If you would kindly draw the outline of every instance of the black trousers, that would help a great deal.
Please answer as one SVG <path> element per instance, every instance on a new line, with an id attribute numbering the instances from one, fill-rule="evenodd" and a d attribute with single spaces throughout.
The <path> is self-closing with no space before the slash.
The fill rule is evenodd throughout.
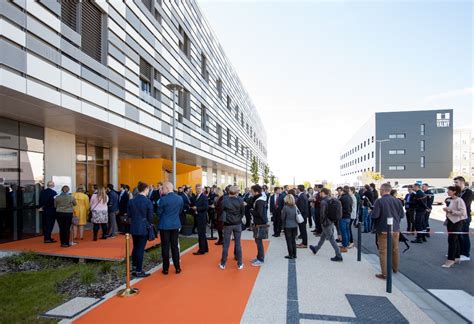
<path id="1" fill-rule="evenodd" d="M 163 270 L 168 271 L 170 264 L 169 260 L 170 254 L 170 247 L 171 249 L 171 253 L 173 262 L 175 269 L 180 269 L 180 256 L 178 240 L 179 233 L 179 229 L 172 230 L 160 230 L 161 241 L 161 245 L 163 264 Z"/>
<path id="2" fill-rule="evenodd" d="M 309 227 L 312 228 L 313 224 L 312 209 L 312 207 L 308 207 L 309 214 L 308 221 Z"/>
<path id="3" fill-rule="evenodd" d="M 102 237 L 104 238 L 107 234 L 107 223 L 94 223 L 93 226 L 93 233 L 94 239 L 96 239 L 98 234 L 99 228 L 100 227 L 102 231 Z"/>
<path id="4" fill-rule="evenodd" d="M 70 231 L 72 222 L 72 218 L 73 214 L 71 213 L 59 213 L 59 211 L 56 215 L 59 227 L 60 235 L 60 240 L 61 244 L 69 245 L 70 239 Z"/>
<path id="5" fill-rule="evenodd" d="M 417 211 L 416 209 L 415 214 L 415 228 L 417 232 L 417 239 L 420 239 L 426 235 L 426 234 L 421 233 L 424 229 L 425 231 L 425 217 L 426 211 L 422 210 L 423 211 Z"/>
<path id="6" fill-rule="evenodd" d="M 133 244 L 132 255 L 132 265 L 135 269 L 136 272 L 142 272 L 143 270 L 142 265 L 143 267 L 143 260 L 145 248 L 147 241 L 147 235 L 132 235 Z"/>
<path id="7" fill-rule="evenodd" d="M 288 251 L 288 255 L 291 257 L 296 257 L 296 249 L 297 251 L 296 244 L 297 228 L 285 228 L 284 232 L 285 234 L 286 242 Z"/>
<path id="8" fill-rule="evenodd" d="M 415 218 L 414 220 L 415 214 L 414 209 L 408 209 L 407 211 L 406 209 L 407 225 L 407 230 L 408 232 L 412 232 L 415 231 Z"/>
<path id="9" fill-rule="evenodd" d="M 43 232 L 44 240 L 47 241 L 52 239 L 51 234 L 54 227 L 54 224 L 56 220 L 56 216 L 54 212 L 53 213 L 47 212 L 43 212 L 42 215 L 42 220 Z"/>
<path id="10" fill-rule="evenodd" d="M 248 228 L 251 226 L 251 218 L 250 209 L 246 209 L 245 212 L 245 227 Z"/>
<path id="11" fill-rule="evenodd" d="M 308 245 L 308 240 L 306 224 L 307 221 L 306 216 L 301 224 L 298 224 L 299 229 L 302 240 L 302 244 L 304 245 Z"/>
<path id="12" fill-rule="evenodd" d="M 197 223 L 198 240 L 199 246 L 199 252 L 203 253 L 208 252 L 208 244 L 206 235 L 206 231 L 207 219 L 206 215 L 199 215 L 196 217 Z"/>
<path id="13" fill-rule="evenodd" d="M 281 210 L 276 210 L 274 214 L 273 213 L 274 220 L 273 222 L 274 234 L 279 236 L 281 234 L 282 228 Z"/>
<path id="14" fill-rule="evenodd" d="M 322 233 L 322 226 L 320 216 L 320 209 L 319 207 L 315 207 L 315 225 L 317 233 Z"/>
<path id="15" fill-rule="evenodd" d="M 460 258 L 461 247 L 459 237 L 460 239 L 460 234 L 448 234 L 448 260 L 452 260 L 453 261 L 458 258 Z M 462 231 L 463 220 L 456 223 L 451 222 L 448 218 L 448 222 L 447 227 L 448 232 L 458 232 Z"/>

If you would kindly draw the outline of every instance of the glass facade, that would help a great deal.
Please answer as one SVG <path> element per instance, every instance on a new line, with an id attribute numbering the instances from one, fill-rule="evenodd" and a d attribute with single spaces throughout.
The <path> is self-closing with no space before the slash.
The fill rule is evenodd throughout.
<path id="1" fill-rule="evenodd" d="M 44 184 L 44 128 L 4 118 L 0 118 L 0 243 L 40 235 L 42 227 L 40 215 L 37 210 L 40 192 Z"/>
<path id="2" fill-rule="evenodd" d="M 81 142 L 76 142 L 76 183 L 78 186 L 83 185 L 89 194 L 92 194 L 94 189 L 94 185 L 101 186 L 106 186 L 109 181 L 109 149 Z"/>

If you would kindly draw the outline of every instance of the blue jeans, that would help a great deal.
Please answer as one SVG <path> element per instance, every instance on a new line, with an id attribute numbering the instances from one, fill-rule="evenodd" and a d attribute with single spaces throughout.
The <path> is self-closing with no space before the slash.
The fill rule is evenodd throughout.
<path id="1" fill-rule="evenodd" d="M 142 267 L 145 248 L 147 241 L 147 235 L 132 235 L 133 244 L 132 257 L 132 265 L 136 268 L 136 272 L 141 272 L 143 271 Z"/>
<path id="2" fill-rule="evenodd" d="M 368 207 L 364 207 L 366 206 L 362 207 L 362 213 L 364 225 L 364 232 L 370 232 L 371 230 L 371 219 L 370 215 L 368 211 Z"/>
<path id="3" fill-rule="evenodd" d="M 350 218 L 343 218 L 339 220 L 339 225 L 342 238 L 342 243 L 343 247 L 347 247 L 349 243 L 350 235 L 349 230 L 350 230 L 349 226 L 350 224 Z"/>

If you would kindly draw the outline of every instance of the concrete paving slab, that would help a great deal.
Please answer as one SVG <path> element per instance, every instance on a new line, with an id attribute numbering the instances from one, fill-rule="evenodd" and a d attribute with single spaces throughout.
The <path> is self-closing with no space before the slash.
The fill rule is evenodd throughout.
<path id="1" fill-rule="evenodd" d="M 437 289 L 430 289 L 429 291 L 438 298 L 472 322 L 474 322 L 474 297 L 467 293 L 461 290 Z"/>
<path id="2" fill-rule="evenodd" d="M 67 302 L 45 313 L 44 316 L 50 317 L 61 318 L 72 318 L 76 316 L 85 310 L 96 304 L 102 300 L 98 298 L 84 297 L 76 297 Z"/>

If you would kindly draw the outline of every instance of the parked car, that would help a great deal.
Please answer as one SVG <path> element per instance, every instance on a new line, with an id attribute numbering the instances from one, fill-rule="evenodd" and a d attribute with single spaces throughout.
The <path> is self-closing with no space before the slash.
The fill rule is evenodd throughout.
<path id="1" fill-rule="evenodd" d="M 408 186 L 413 184 L 398 184 L 400 185 L 396 185 L 394 189 L 398 190 L 397 191 L 397 194 L 398 198 L 402 198 L 403 199 L 408 193 Z"/>
<path id="2" fill-rule="evenodd" d="M 435 204 L 442 205 L 445 201 L 448 196 L 447 193 L 447 188 L 439 187 L 434 187 L 429 189 L 433 192 L 434 197 L 434 201 L 433 204 Z"/>

